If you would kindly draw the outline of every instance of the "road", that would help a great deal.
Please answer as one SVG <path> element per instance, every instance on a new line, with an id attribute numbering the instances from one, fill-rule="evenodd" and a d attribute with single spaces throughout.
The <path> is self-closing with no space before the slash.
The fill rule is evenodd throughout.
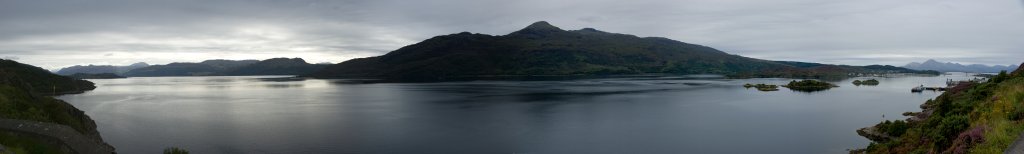
<path id="1" fill-rule="evenodd" d="M 94 140 L 82 134 L 69 126 L 57 124 L 33 121 L 6 119 L 0 119 L 0 130 L 21 133 L 25 133 L 43 136 L 52 138 L 62 142 L 69 148 L 77 153 L 84 154 L 109 154 L 114 153 L 114 148 L 100 141 Z"/>

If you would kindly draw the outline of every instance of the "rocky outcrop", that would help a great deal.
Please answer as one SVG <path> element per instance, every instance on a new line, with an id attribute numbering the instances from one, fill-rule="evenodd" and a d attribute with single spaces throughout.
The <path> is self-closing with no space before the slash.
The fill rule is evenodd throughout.
<path id="1" fill-rule="evenodd" d="M 872 141 L 879 142 L 884 142 L 893 139 L 893 137 L 887 134 L 877 131 L 878 130 L 876 127 L 872 126 L 873 127 L 867 127 L 861 128 L 856 131 L 859 135 L 864 137 Z"/>

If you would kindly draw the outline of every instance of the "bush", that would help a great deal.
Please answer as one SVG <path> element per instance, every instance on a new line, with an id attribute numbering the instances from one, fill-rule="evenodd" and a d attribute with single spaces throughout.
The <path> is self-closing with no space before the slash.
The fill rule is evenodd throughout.
<path id="1" fill-rule="evenodd" d="M 164 149 L 163 153 L 166 154 L 189 154 L 189 151 L 186 150 L 181 148 L 175 147 L 170 147 L 165 149 Z"/>
<path id="2" fill-rule="evenodd" d="M 933 136 L 936 141 L 937 147 L 947 147 L 951 144 L 952 140 L 950 137 L 955 137 L 959 135 L 962 131 L 966 129 L 970 126 L 969 119 L 968 115 L 954 115 L 952 116 L 944 117 L 936 128 L 937 128 L 937 136 Z"/>
<path id="3" fill-rule="evenodd" d="M 993 83 L 999 83 L 1005 80 L 1009 77 L 1006 71 L 1004 70 L 1002 71 L 1000 71 L 1000 73 L 991 79 L 989 80 Z"/>
<path id="4" fill-rule="evenodd" d="M 902 120 L 891 121 L 887 120 L 875 126 L 878 128 L 879 132 L 883 132 L 889 135 L 894 137 L 898 137 L 904 134 L 910 127 L 907 122 L 906 122 Z"/>

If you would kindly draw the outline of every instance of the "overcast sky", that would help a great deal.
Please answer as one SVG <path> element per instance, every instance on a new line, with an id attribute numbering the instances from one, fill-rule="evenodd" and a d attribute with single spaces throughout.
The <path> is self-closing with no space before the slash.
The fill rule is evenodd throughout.
<path id="1" fill-rule="evenodd" d="M 311 62 L 340 62 L 352 58 L 376 56 L 431 37 L 465 31 L 496 35 L 503 35 L 522 28 L 533 22 L 543 20 L 565 29 L 594 28 L 608 32 L 665 37 L 685 42 L 710 46 L 726 52 L 754 58 L 857 65 L 878 64 L 902 65 L 909 62 L 933 59 L 973 64 L 1016 64 L 1024 61 L 1024 5 L 1021 0 L 630 0 L 553 1 L 549 0 L 360 0 L 342 1 L 296 0 L 249 0 L 245 1 L 173 0 L 161 1 L 111 0 L 0 0 L 0 58 L 13 59 L 50 69 L 79 64 L 104 64 L 125 65 L 136 62 L 159 64 L 174 62 L 196 62 L 208 59 L 264 59 L 276 57 L 299 57 Z"/>

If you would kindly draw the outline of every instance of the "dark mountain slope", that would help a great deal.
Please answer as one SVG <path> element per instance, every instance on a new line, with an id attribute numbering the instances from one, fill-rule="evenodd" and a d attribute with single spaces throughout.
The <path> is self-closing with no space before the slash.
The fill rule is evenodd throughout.
<path id="1" fill-rule="evenodd" d="M 709 47 L 685 43 L 669 39 L 652 37 L 643 38 L 630 35 L 603 32 L 591 28 L 569 31 L 562 30 L 545 22 L 537 22 L 523 29 L 504 36 L 473 34 L 466 32 L 435 37 L 416 44 L 404 47 L 383 56 L 355 59 L 331 66 L 308 76 L 323 78 L 359 78 L 364 77 L 406 80 L 442 80 L 449 78 L 480 76 L 564 75 L 589 75 L 655 73 L 690 74 L 704 73 L 731 74 L 743 72 L 758 72 L 762 70 L 791 68 L 791 66 L 774 62 L 732 55 Z"/>
<path id="2" fill-rule="evenodd" d="M 379 78 L 400 81 L 433 81 L 480 77 L 525 76 L 565 76 L 631 74 L 655 73 L 660 74 L 723 74 L 738 77 L 811 77 L 840 76 L 845 77 L 857 73 L 912 73 L 917 71 L 899 68 L 847 66 L 796 62 L 783 62 L 769 61 L 733 55 L 705 46 L 686 43 L 660 37 L 638 37 L 631 35 L 604 32 L 591 28 L 566 31 L 542 21 L 533 24 L 521 30 L 502 36 L 475 34 L 466 32 L 434 37 L 418 43 L 404 47 L 381 56 L 355 59 L 330 66 L 320 71 L 305 76 L 319 78 Z M 888 70 L 875 70 L 881 68 Z"/>
<path id="3" fill-rule="evenodd" d="M 50 95 L 76 93 L 80 93 L 88 90 L 92 90 L 96 88 L 92 82 L 74 79 L 70 77 L 56 75 L 44 69 L 10 60 L 6 60 L 0 59 L 0 84 L 5 84 L 23 88 L 28 91 L 41 94 Z"/>

